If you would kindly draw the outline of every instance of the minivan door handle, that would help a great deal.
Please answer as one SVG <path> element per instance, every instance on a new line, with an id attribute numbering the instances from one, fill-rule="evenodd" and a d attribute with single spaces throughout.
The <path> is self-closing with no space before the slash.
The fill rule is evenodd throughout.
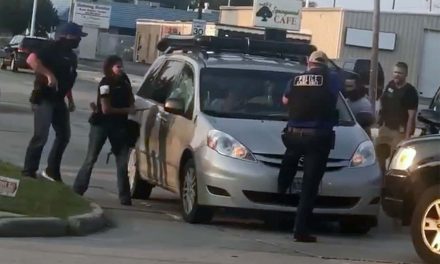
<path id="1" fill-rule="evenodd" d="M 160 113 L 157 113 L 156 118 L 157 116 L 157 120 L 158 119 L 162 122 L 166 123 L 167 122 L 167 118 Z"/>

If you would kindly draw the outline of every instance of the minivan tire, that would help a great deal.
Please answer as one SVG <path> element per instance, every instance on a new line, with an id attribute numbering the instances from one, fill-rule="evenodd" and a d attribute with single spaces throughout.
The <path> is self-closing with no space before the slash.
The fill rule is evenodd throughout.
<path id="1" fill-rule="evenodd" d="M 13 57 L 11 61 L 11 66 L 10 64 L 11 69 L 13 72 L 17 72 L 18 70 L 17 63 L 15 57 Z"/>
<path id="2" fill-rule="evenodd" d="M 181 179 L 181 184 L 180 188 L 182 213 L 183 218 L 186 222 L 194 224 L 201 223 L 209 223 L 212 219 L 214 215 L 213 209 L 208 207 L 199 205 L 198 203 L 197 178 L 197 174 L 195 164 L 193 159 L 189 159 L 185 164 L 182 171 Z"/>
<path id="3" fill-rule="evenodd" d="M 435 237 L 435 231 L 427 231 L 423 230 L 422 226 L 424 225 L 425 219 L 428 213 L 432 216 L 436 216 L 433 214 L 437 214 L 437 219 L 439 219 L 440 217 L 439 213 L 435 211 L 435 203 L 440 204 L 440 185 L 434 185 L 423 192 L 423 193 L 417 203 L 414 211 L 412 217 L 411 227 L 411 231 L 412 241 L 418 255 L 427 263 L 440 263 L 440 254 L 436 253 L 431 250 L 427 244 L 429 242 L 427 239 L 425 244 L 425 238 L 434 235 Z M 439 232 L 440 227 L 436 225 L 437 229 L 437 232 Z"/>
<path id="4" fill-rule="evenodd" d="M 146 200 L 150 198 L 151 193 L 154 186 L 145 180 L 142 179 L 139 173 L 137 160 L 137 156 L 136 149 L 131 149 L 129 158 L 128 167 L 128 173 L 131 197 L 134 199 Z"/>
<path id="5" fill-rule="evenodd" d="M 6 70 L 7 68 L 7 66 L 3 57 L 1 60 L 0 58 L 0 69 L 2 70 Z"/>

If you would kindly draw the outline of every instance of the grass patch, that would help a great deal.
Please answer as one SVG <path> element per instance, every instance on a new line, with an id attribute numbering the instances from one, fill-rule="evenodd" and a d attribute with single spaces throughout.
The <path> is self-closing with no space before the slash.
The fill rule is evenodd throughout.
<path id="1" fill-rule="evenodd" d="M 0 196 L 0 211 L 4 211 L 19 214 L 35 217 L 57 217 L 65 219 L 70 216 L 90 212 L 91 209 L 88 201 L 76 194 L 66 185 L 54 182 L 33 179 L 25 177 L 21 177 L 21 169 L 12 164 L 0 161 L 0 176 L 3 176 L 18 179 L 20 180 L 19 188 L 15 197 Z"/>

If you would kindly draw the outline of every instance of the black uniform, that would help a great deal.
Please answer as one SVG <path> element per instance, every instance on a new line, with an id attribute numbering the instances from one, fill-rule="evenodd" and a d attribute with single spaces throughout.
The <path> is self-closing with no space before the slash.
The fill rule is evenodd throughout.
<path id="1" fill-rule="evenodd" d="M 380 119 L 383 125 L 389 128 L 395 130 L 405 129 L 408 119 L 408 110 L 417 110 L 418 106 L 418 97 L 417 90 L 411 84 L 407 83 L 402 88 L 397 88 L 395 82 L 391 81 L 387 86 L 381 98 L 381 104 Z"/>
<path id="2" fill-rule="evenodd" d="M 105 142 L 108 138 L 112 147 L 112 151 L 115 155 L 117 168 L 117 181 L 119 192 L 120 203 L 127 204 L 131 203 L 128 179 L 127 174 L 127 166 L 129 153 L 127 129 L 127 114 L 103 114 L 100 100 L 105 97 L 110 99 L 110 103 L 113 108 L 128 108 L 133 102 L 133 97 L 131 85 L 128 76 L 124 75 L 116 78 L 103 77 L 99 85 L 97 99 L 97 112 L 93 113 L 89 120 L 91 124 L 91 128 L 89 136 L 89 143 L 87 155 L 74 183 L 74 191 L 79 194 L 85 193 L 88 188 L 89 183 L 93 167 Z"/>
<path id="3" fill-rule="evenodd" d="M 279 192 L 285 193 L 291 185 L 298 168 L 298 163 L 301 157 L 304 157 L 303 170 L 304 171 L 300 203 L 298 207 L 295 228 L 295 236 L 307 236 L 309 231 L 307 229 L 307 222 L 312 212 L 319 185 L 325 171 L 329 154 L 334 144 L 334 133 L 333 128 L 338 122 L 336 106 L 338 94 L 340 88 L 339 79 L 335 73 L 331 73 L 324 65 L 322 68 L 313 68 L 306 72 L 295 77 L 289 85 L 285 95 L 289 100 L 288 106 L 289 112 L 289 121 L 282 136 L 283 141 L 287 149 L 282 162 L 282 166 L 279 173 L 278 184 Z"/>
<path id="4" fill-rule="evenodd" d="M 77 75 L 77 56 L 70 48 L 66 48 L 61 42 L 51 42 L 35 54 L 46 68 L 52 72 L 58 81 L 58 88 L 47 87 L 47 77 L 37 74 L 35 80 L 30 102 L 35 105 L 34 110 L 34 135 L 29 144 L 26 154 L 23 172 L 23 175 L 33 177 L 38 169 L 43 148 L 47 141 L 50 127 L 52 125 L 56 133 L 56 138 L 48 159 L 48 166 L 46 170 L 47 174 L 57 180 L 61 180 L 60 171 L 60 165 L 63 154 L 70 138 L 70 129 L 69 112 L 64 99 L 66 95 L 72 88 L 75 82 Z"/>

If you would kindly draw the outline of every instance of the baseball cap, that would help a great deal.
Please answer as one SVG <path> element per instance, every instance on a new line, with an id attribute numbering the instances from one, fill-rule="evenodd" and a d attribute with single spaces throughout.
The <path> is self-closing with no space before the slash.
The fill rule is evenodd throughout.
<path id="1" fill-rule="evenodd" d="M 68 22 L 60 25 L 57 27 L 56 35 L 59 36 L 71 35 L 79 37 L 86 37 L 88 34 L 84 32 L 82 32 L 82 28 L 81 26 L 77 24 L 72 22 Z"/>
<path id="2" fill-rule="evenodd" d="M 310 55 L 309 60 L 309 62 L 315 63 L 326 64 L 328 62 L 328 58 L 326 54 L 322 51 L 321 51 L 317 50 L 319 51 L 315 51 Z"/>

